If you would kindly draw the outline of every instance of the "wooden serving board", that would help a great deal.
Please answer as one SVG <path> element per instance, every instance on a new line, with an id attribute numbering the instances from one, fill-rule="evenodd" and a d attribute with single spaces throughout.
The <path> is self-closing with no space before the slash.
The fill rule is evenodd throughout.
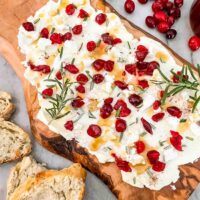
<path id="1" fill-rule="evenodd" d="M 0 52 L 12 66 L 15 71 L 21 80 L 24 90 L 28 112 L 31 124 L 32 132 L 38 142 L 42 144 L 47 149 L 55 153 L 65 157 L 75 162 L 79 162 L 84 166 L 103 180 L 110 188 L 117 197 L 118 199 L 125 200 L 186 200 L 191 194 L 197 186 L 200 181 L 200 160 L 193 164 L 188 164 L 180 167 L 180 178 L 175 185 L 177 190 L 173 190 L 169 185 L 158 191 L 153 191 L 146 188 L 140 189 L 123 182 L 120 172 L 114 163 L 100 164 L 95 156 L 90 155 L 87 150 L 78 145 L 75 141 L 66 141 L 63 137 L 52 132 L 41 122 L 36 119 L 36 116 L 39 108 L 36 89 L 32 86 L 29 83 L 23 76 L 24 68 L 20 63 L 24 58 L 19 51 L 17 41 L 18 27 L 25 21 L 27 17 L 34 13 L 37 9 L 44 5 L 49 0 L 0 0 Z M 157 39 L 126 20 L 121 16 L 120 16 L 127 29 L 137 38 L 144 36 L 152 38 L 162 43 L 168 49 L 179 64 L 187 64 L 192 65 L 178 55 Z M 111 12 L 116 12 L 110 5 L 105 4 L 104 0 L 91 0 L 92 4 L 95 8 L 99 8 L 106 12 L 113 11 Z"/>

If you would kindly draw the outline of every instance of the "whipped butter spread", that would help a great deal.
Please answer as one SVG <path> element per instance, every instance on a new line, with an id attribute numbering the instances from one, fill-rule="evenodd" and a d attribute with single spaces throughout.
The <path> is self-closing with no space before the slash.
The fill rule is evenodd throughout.
<path id="1" fill-rule="evenodd" d="M 196 72 L 192 73 L 189 66 L 178 66 L 166 48 L 159 43 L 146 37 L 136 38 L 128 32 L 118 16 L 112 12 L 104 14 L 99 10 L 95 10 L 90 4 L 90 0 L 61 0 L 57 2 L 50 1 L 40 9 L 20 27 L 18 37 L 20 50 L 27 57 L 23 63 L 26 68 L 25 76 L 37 89 L 40 108 L 37 118 L 50 128 L 49 129 L 61 135 L 68 140 L 76 139 L 81 146 L 86 148 L 90 153 L 96 156 L 100 163 L 115 162 L 121 171 L 123 180 L 129 184 L 140 188 L 145 187 L 155 190 L 176 182 L 180 175 L 179 166 L 194 161 L 200 157 L 200 106 L 197 101 L 200 94 L 199 77 Z"/>

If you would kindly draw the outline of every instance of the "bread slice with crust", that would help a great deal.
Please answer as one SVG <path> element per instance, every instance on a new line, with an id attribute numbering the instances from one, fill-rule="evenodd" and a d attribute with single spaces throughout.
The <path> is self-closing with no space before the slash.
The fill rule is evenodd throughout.
<path id="1" fill-rule="evenodd" d="M 18 159 L 22 157 L 23 157 L 31 152 L 31 141 L 28 134 L 23 130 L 16 125 L 12 123 L 1 119 L 0 122 L 0 164 L 3 163 Z"/>
<path id="2" fill-rule="evenodd" d="M 84 169 L 82 168 L 80 164 L 74 164 L 70 167 L 64 169 L 60 171 L 53 170 L 49 170 L 38 173 L 35 177 L 31 177 L 29 178 L 15 190 L 15 192 L 11 195 L 10 200 L 82 200 L 84 195 L 85 187 L 85 183 L 86 173 Z"/>
<path id="3" fill-rule="evenodd" d="M 3 118 L 4 120 L 8 120 L 11 116 L 15 109 L 15 105 L 12 103 L 11 102 L 12 98 L 11 95 L 3 91 L 0 91 L 0 118 Z"/>
<path id="4" fill-rule="evenodd" d="M 32 157 L 33 156 L 27 156 L 29 157 L 24 157 L 21 162 L 17 163 L 17 165 L 13 167 L 10 173 L 7 186 L 7 200 L 11 199 L 10 198 L 10 197 L 17 187 L 23 183 L 30 177 L 34 177 L 37 173 L 47 170 L 42 164 L 36 162 Z"/>

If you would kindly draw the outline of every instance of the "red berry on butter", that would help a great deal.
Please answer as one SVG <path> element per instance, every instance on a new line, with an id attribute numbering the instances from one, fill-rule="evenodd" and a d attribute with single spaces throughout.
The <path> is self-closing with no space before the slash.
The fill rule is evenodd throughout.
<path id="1" fill-rule="evenodd" d="M 97 137 L 101 136 L 102 131 L 100 127 L 98 125 L 92 124 L 92 126 L 91 124 L 87 130 L 88 135 L 94 138 L 99 138 Z"/>
<path id="2" fill-rule="evenodd" d="M 125 131 L 127 127 L 126 121 L 120 118 L 117 118 L 116 122 L 115 123 L 115 128 L 117 132 L 121 132 L 121 133 Z"/>
<path id="3" fill-rule="evenodd" d="M 107 15 L 103 13 L 101 13 L 97 15 L 95 19 L 96 23 L 99 23 L 97 24 L 101 25 L 106 21 L 107 17 Z"/>
<path id="4" fill-rule="evenodd" d="M 29 32 L 34 31 L 34 25 L 30 22 L 26 22 L 21 25 L 23 26 L 25 30 Z"/>
<path id="5" fill-rule="evenodd" d="M 64 125 L 65 129 L 71 131 L 75 128 L 74 127 L 73 121 L 67 121 Z"/>

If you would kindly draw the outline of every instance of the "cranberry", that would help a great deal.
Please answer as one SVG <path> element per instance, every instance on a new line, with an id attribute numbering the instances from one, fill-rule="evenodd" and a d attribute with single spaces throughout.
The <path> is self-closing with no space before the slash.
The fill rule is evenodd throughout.
<path id="1" fill-rule="evenodd" d="M 121 107 L 119 117 L 126 117 L 130 115 L 131 111 L 127 106 L 125 107 Z"/>
<path id="2" fill-rule="evenodd" d="M 107 104 L 105 103 L 100 110 L 100 116 L 104 119 L 105 119 L 111 116 L 113 109 L 113 107 L 109 104 Z"/>
<path id="3" fill-rule="evenodd" d="M 165 8 L 167 11 L 171 11 L 169 10 L 172 9 L 174 5 L 171 1 L 169 1 L 165 4 Z"/>
<path id="4" fill-rule="evenodd" d="M 175 20 L 173 16 L 169 16 L 167 21 L 170 27 L 175 23 Z"/>
<path id="5" fill-rule="evenodd" d="M 174 17 L 174 19 L 177 19 L 181 17 L 181 12 L 179 8 L 173 8 L 169 11 L 169 15 Z"/>
<path id="6" fill-rule="evenodd" d="M 42 92 L 43 98 L 50 97 L 53 95 L 53 89 L 51 88 L 46 88 L 48 89 L 44 89 Z"/>
<path id="7" fill-rule="evenodd" d="M 83 19 L 89 17 L 89 15 L 85 10 L 81 9 L 80 9 L 78 17 L 83 18 Z"/>
<path id="8" fill-rule="evenodd" d="M 152 76 L 155 69 L 156 69 L 160 66 L 158 62 L 154 61 L 153 61 L 149 63 L 146 71 L 146 75 Z"/>
<path id="9" fill-rule="evenodd" d="M 88 78 L 85 74 L 79 74 L 76 78 L 77 82 L 81 84 L 86 84 L 87 83 L 89 79 Z"/>
<path id="10" fill-rule="evenodd" d="M 95 50 L 96 48 L 96 43 L 93 41 L 91 41 L 87 43 L 87 50 L 91 52 Z"/>
<path id="11" fill-rule="evenodd" d="M 105 65 L 105 61 L 101 59 L 98 59 L 94 61 L 92 65 L 96 71 L 99 71 L 103 69 Z"/>
<path id="12" fill-rule="evenodd" d="M 134 64 L 127 64 L 125 67 L 125 69 L 128 73 L 132 75 L 136 75 L 136 65 Z"/>
<path id="13" fill-rule="evenodd" d="M 150 163 L 153 164 L 155 164 L 159 159 L 160 153 L 159 152 L 155 150 L 152 150 L 148 152 L 147 155 L 148 158 Z"/>
<path id="14" fill-rule="evenodd" d="M 159 93 L 160 97 L 162 98 L 164 95 L 164 90 L 161 90 Z"/>
<path id="15" fill-rule="evenodd" d="M 144 128 L 148 133 L 153 134 L 152 127 L 150 123 L 146 120 L 143 118 L 141 118 L 141 121 Z"/>
<path id="16" fill-rule="evenodd" d="M 118 80 L 114 82 L 115 85 L 122 90 L 124 90 L 128 88 L 128 85 L 124 82 Z"/>
<path id="17" fill-rule="evenodd" d="M 172 107 L 168 107 L 167 110 L 167 111 L 171 116 L 179 118 L 182 116 L 182 111 L 178 108 L 174 106 L 170 106 Z"/>
<path id="18" fill-rule="evenodd" d="M 73 64 L 68 64 L 63 68 L 73 74 L 75 74 L 79 73 L 79 69 Z"/>
<path id="19" fill-rule="evenodd" d="M 153 105 L 153 109 L 156 110 L 160 107 L 161 103 L 161 102 L 157 100 L 155 101 L 154 101 Z"/>
<path id="20" fill-rule="evenodd" d="M 170 142 L 176 150 L 181 151 L 182 151 L 182 141 L 183 137 L 178 133 L 180 132 L 172 131 L 171 129 L 170 133 L 171 132 L 172 137 L 170 137 Z"/>
<path id="21" fill-rule="evenodd" d="M 142 89 L 145 89 L 149 87 L 148 81 L 146 80 L 140 80 L 139 79 L 138 84 Z"/>
<path id="22" fill-rule="evenodd" d="M 113 102 L 113 98 L 110 97 L 110 98 L 105 99 L 104 102 L 106 104 L 111 104 Z"/>
<path id="23" fill-rule="evenodd" d="M 67 121 L 64 125 L 65 129 L 70 130 L 68 131 L 72 131 L 74 128 L 74 126 L 73 121 L 69 120 L 71 121 Z"/>
<path id="24" fill-rule="evenodd" d="M 133 94 L 129 96 L 129 100 L 130 104 L 131 104 L 136 107 L 140 106 L 143 102 L 142 96 L 141 98 L 140 96 L 136 94 Z"/>
<path id="25" fill-rule="evenodd" d="M 164 11 L 159 11 L 155 13 L 154 16 L 155 20 L 158 22 L 167 22 L 168 17 Z"/>
<path id="26" fill-rule="evenodd" d="M 137 62 L 136 65 L 137 69 L 142 70 L 143 70 L 147 69 L 148 65 L 148 63 L 146 62 Z"/>
<path id="27" fill-rule="evenodd" d="M 145 61 L 144 60 L 148 54 L 149 53 L 147 48 L 145 46 L 141 45 L 140 44 L 137 48 L 136 53 L 135 51 L 137 60 L 141 62 L 141 61 Z"/>
<path id="28" fill-rule="evenodd" d="M 156 122 L 157 122 L 163 119 L 165 115 L 165 113 L 161 113 L 163 112 L 155 114 L 152 116 L 152 120 Z"/>
<path id="29" fill-rule="evenodd" d="M 178 32 L 174 29 L 169 29 L 166 33 L 166 38 L 169 39 L 174 39 L 176 37 L 177 33 Z"/>
<path id="30" fill-rule="evenodd" d="M 101 136 L 102 131 L 100 127 L 98 125 L 92 124 L 92 126 L 91 124 L 87 130 L 88 135 L 94 138 L 99 138 L 97 137 Z"/>
<path id="31" fill-rule="evenodd" d="M 135 3 L 131 0 L 126 0 L 124 6 L 125 11 L 128 13 L 132 13 L 135 9 Z"/>
<path id="32" fill-rule="evenodd" d="M 62 35 L 58 33 L 53 33 L 50 37 L 50 39 L 53 45 L 54 44 L 62 44 L 63 40 L 62 39 Z"/>
<path id="33" fill-rule="evenodd" d="M 147 0 L 138 0 L 138 2 L 142 4 L 145 4 L 149 1 Z"/>
<path id="34" fill-rule="evenodd" d="M 104 69 L 109 72 L 113 71 L 114 65 L 114 61 L 109 60 L 105 62 L 104 65 Z"/>
<path id="35" fill-rule="evenodd" d="M 116 45 L 122 43 L 122 40 L 119 38 L 114 38 L 112 42 L 112 45 Z"/>
<path id="36" fill-rule="evenodd" d="M 139 141 L 135 142 L 135 145 L 137 153 L 139 154 L 143 152 L 144 152 L 145 148 L 145 145 L 143 141 Z"/>
<path id="37" fill-rule="evenodd" d="M 200 38 L 196 36 L 192 36 L 194 37 L 191 37 L 188 43 L 189 48 L 193 51 L 197 51 L 195 50 L 199 49 L 200 45 Z"/>
<path id="38" fill-rule="evenodd" d="M 40 33 L 40 35 L 42 38 L 46 38 L 46 40 L 49 36 L 49 30 L 47 28 L 43 28 Z"/>
<path id="39" fill-rule="evenodd" d="M 157 172 L 160 172 L 164 171 L 166 164 L 162 162 L 158 161 L 154 164 L 153 163 L 152 169 Z"/>
<path id="40" fill-rule="evenodd" d="M 130 167 L 128 162 L 127 161 L 123 161 L 120 157 L 119 159 L 115 154 L 112 154 L 112 155 L 115 159 L 116 164 L 119 169 L 126 172 L 131 172 L 132 171 L 131 167 Z"/>
<path id="41" fill-rule="evenodd" d="M 65 10 L 68 15 L 73 15 L 75 12 L 75 6 L 72 4 L 70 4 L 66 6 L 66 10 Z"/>
<path id="42" fill-rule="evenodd" d="M 101 35 L 101 37 L 104 43 L 110 45 L 114 44 L 113 43 L 113 39 L 112 35 L 111 37 L 109 33 L 105 33 Z"/>
<path id="43" fill-rule="evenodd" d="M 174 0 L 174 2 L 175 6 L 179 8 L 183 6 L 184 2 L 184 0 Z"/>
<path id="44" fill-rule="evenodd" d="M 29 32 L 34 31 L 34 25 L 30 22 L 26 22 L 21 25 L 23 26 L 25 30 Z"/>
<path id="45" fill-rule="evenodd" d="M 107 15 L 102 13 L 101 13 L 97 15 L 95 19 L 96 23 L 99 23 L 97 24 L 102 25 L 106 20 L 107 19 Z"/>
<path id="46" fill-rule="evenodd" d="M 58 71 L 55 76 L 57 76 L 55 77 L 59 80 L 62 80 L 62 75 L 60 71 Z"/>
<path id="47" fill-rule="evenodd" d="M 38 71 L 39 71 L 45 74 L 49 74 L 51 70 L 49 66 L 47 65 L 38 65 L 37 67 Z"/>
<path id="48" fill-rule="evenodd" d="M 64 42 L 68 40 L 71 40 L 72 38 L 72 33 L 68 32 L 66 33 L 62 36 L 63 43 Z"/>
<path id="49" fill-rule="evenodd" d="M 117 118 L 116 122 L 115 123 L 115 128 L 117 132 L 121 132 L 121 133 L 125 131 L 127 127 L 126 121 L 120 118 Z"/>
<path id="50" fill-rule="evenodd" d="M 76 90 L 80 93 L 85 93 L 85 87 L 82 85 L 80 85 L 76 87 Z"/>
<path id="51" fill-rule="evenodd" d="M 83 98 L 78 97 L 72 101 L 72 104 L 71 102 L 72 107 L 76 108 L 80 108 L 85 104 L 83 100 L 81 99 Z"/>
<path id="52" fill-rule="evenodd" d="M 147 26 L 150 28 L 155 28 L 157 23 L 156 22 L 155 18 L 152 16 L 147 16 L 145 21 Z"/>
<path id="53" fill-rule="evenodd" d="M 160 22 L 157 27 L 157 30 L 161 33 L 166 33 L 168 31 L 170 27 L 168 23 L 166 22 Z"/>
<path id="54" fill-rule="evenodd" d="M 102 83 L 104 79 L 104 76 L 101 74 L 95 74 L 93 77 L 93 82 L 97 84 Z"/>
<path id="55" fill-rule="evenodd" d="M 159 1 L 155 1 L 152 5 L 152 9 L 154 13 L 159 12 L 157 11 L 161 11 L 165 8 L 164 7 L 163 3 Z"/>
<path id="56" fill-rule="evenodd" d="M 77 25 L 73 27 L 72 30 L 73 34 L 78 35 L 82 33 L 82 29 L 83 29 L 82 25 Z"/>
<path id="57" fill-rule="evenodd" d="M 125 103 L 124 101 L 120 99 L 121 100 L 117 100 L 116 104 L 114 105 L 114 109 L 117 110 L 124 107 L 127 107 L 126 101 Z"/>
<path id="58" fill-rule="evenodd" d="M 180 82 L 180 78 L 182 78 L 184 81 L 188 80 L 189 76 L 188 78 L 188 75 L 186 75 L 180 76 L 183 74 L 181 73 L 183 72 L 179 71 L 177 73 L 173 75 L 173 79 L 172 77 L 174 83 L 179 83 Z"/>

